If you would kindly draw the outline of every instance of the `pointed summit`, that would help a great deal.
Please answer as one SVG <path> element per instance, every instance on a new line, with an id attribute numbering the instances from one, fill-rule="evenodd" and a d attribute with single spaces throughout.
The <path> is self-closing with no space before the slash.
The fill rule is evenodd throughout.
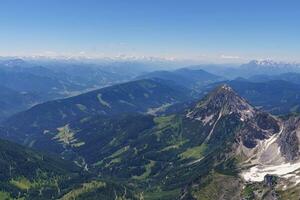
<path id="1" fill-rule="evenodd" d="M 245 100 L 244 100 L 240 97 L 238 95 L 229 85 L 225 84 L 222 85 L 218 87 L 214 90 L 208 94 L 204 100 L 207 104 L 208 103 L 211 101 L 216 101 L 221 104 L 225 104 L 229 103 L 233 100 L 235 99 L 239 99 L 239 101 L 247 101 Z M 202 104 L 203 102 L 203 101 L 199 103 L 198 106 Z"/>
<path id="2" fill-rule="evenodd" d="M 205 140 L 207 142 L 213 138 L 224 137 L 229 133 L 225 130 L 229 127 L 237 126 L 237 124 L 242 124 L 242 128 L 237 130 L 233 137 L 237 141 L 241 141 L 242 145 L 248 148 L 254 148 L 257 144 L 257 140 L 268 138 L 273 134 L 279 131 L 278 121 L 272 116 L 256 109 L 248 103 L 245 99 L 241 97 L 228 85 L 223 85 L 218 87 L 210 93 L 208 95 L 186 114 L 186 117 L 191 120 L 199 121 L 209 131 Z M 223 124 L 224 130 L 218 126 L 219 123 Z"/>
<path id="3" fill-rule="evenodd" d="M 214 116 L 234 114 L 237 114 L 240 118 L 243 121 L 252 117 L 254 112 L 255 112 L 255 108 L 249 104 L 246 100 L 238 95 L 231 87 L 225 84 L 218 87 L 210 93 L 201 101 L 188 113 L 187 117 L 196 119 L 200 119 L 206 121 L 208 121 L 204 119 L 211 118 Z"/>
<path id="4" fill-rule="evenodd" d="M 224 84 L 220 86 L 219 89 L 222 90 L 229 91 L 233 91 L 233 90 L 228 84 Z"/>

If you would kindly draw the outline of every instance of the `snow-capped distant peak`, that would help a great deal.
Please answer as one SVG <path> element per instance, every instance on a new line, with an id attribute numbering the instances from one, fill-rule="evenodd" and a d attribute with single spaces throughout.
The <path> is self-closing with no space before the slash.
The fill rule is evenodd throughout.
<path id="1" fill-rule="evenodd" d="M 269 66 L 274 67 L 278 66 L 276 67 L 287 66 L 299 66 L 299 63 L 295 63 L 285 62 L 280 61 L 280 62 L 269 59 L 265 59 L 267 60 L 254 60 L 249 62 L 248 65 L 253 65 L 266 67 Z"/>
<path id="2" fill-rule="evenodd" d="M 257 65 L 270 66 L 278 65 L 279 63 L 272 60 L 255 60 L 253 61 L 249 62 L 255 64 Z"/>

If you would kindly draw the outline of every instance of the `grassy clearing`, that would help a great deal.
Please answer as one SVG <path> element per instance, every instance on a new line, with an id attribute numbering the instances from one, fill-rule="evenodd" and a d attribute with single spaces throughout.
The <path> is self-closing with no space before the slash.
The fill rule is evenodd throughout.
<path id="1" fill-rule="evenodd" d="M 117 157 L 117 158 L 112 159 L 110 162 L 105 165 L 105 167 L 108 167 L 112 165 L 113 164 L 120 163 L 122 161 L 121 158 Z M 99 162 L 98 164 L 97 162 L 95 166 L 100 165 L 104 162 Z"/>
<path id="2" fill-rule="evenodd" d="M 84 142 L 80 141 L 79 141 L 75 138 L 75 134 L 69 127 L 69 125 L 65 125 L 65 126 L 58 128 L 58 134 L 52 139 L 54 139 L 64 144 L 69 145 L 73 147 L 79 147 L 85 144 Z"/>
<path id="3" fill-rule="evenodd" d="M 117 157 L 126 152 L 129 148 L 129 146 L 126 146 L 118 150 L 111 155 L 110 154 L 109 158 L 113 158 Z"/>
<path id="4" fill-rule="evenodd" d="M 94 191 L 95 190 L 101 188 L 106 187 L 106 183 L 99 181 L 90 181 L 92 182 L 81 184 L 83 185 L 79 188 L 75 189 L 64 195 L 61 199 L 62 200 L 72 200 L 76 199 L 82 194 Z"/>
<path id="5" fill-rule="evenodd" d="M 0 200 L 12 200 L 13 199 L 10 195 L 10 194 L 6 192 L 0 191 Z"/>
<path id="6" fill-rule="evenodd" d="M 207 147 L 207 145 L 203 144 L 202 145 L 191 148 L 189 148 L 178 156 L 182 157 L 180 158 L 183 159 L 190 159 L 188 158 L 195 159 L 199 159 L 203 157 L 204 155 L 204 153 Z"/>
<path id="7" fill-rule="evenodd" d="M 110 104 L 104 100 L 102 99 L 102 95 L 100 92 L 97 96 L 98 99 L 101 104 L 106 107 L 111 108 Z"/>
<path id="8" fill-rule="evenodd" d="M 225 199 L 239 199 L 241 195 L 240 192 L 242 187 L 239 180 L 236 177 L 232 176 L 225 175 L 217 173 L 213 173 L 211 177 L 207 182 L 205 185 L 198 189 L 194 189 L 193 193 L 192 193 L 194 198 L 198 200 L 206 200 Z"/>
<path id="9" fill-rule="evenodd" d="M 27 179 L 24 177 L 18 177 L 20 178 L 10 180 L 10 183 L 18 188 L 22 190 L 28 190 L 33 186 L 31 182 Z"/>
<path id="10" fill-rule="evenodd" d="M 147 110 L 147 114 L 154 115 L 158 114 L 157 113 L 157 112 L 164 111 L 173 104 L 167 103 L 160 106 L 161 107 L 150 108 Z"/>
<path id="11" fill-rule="evenodd" d="M 187 140 L 180 140 L 182 141 L 178 141 L 174 144 L 166 147 L 161 150 L 160 151 L 160 152 L 167 151 L 173 149 L 177 149 L 181 147 L 181 146 L 187 142 L 189 141 Z"/>
<path id="12" fill-rule="evenodd" d="M 154 118 L 154 122 L 156 123 L 156 126 L 154 134 L 157 138 L 157 141 L 160 141 L 162 137 L 163 138 L 166 131 L 169 130 L 173 132 L 174 132 L 174 134 L 172 138 L 171 136 L 171 140 L 168 141 L 169 145 L 172 145 L 178 142 L 176 137 L 179 137 L 181 133 L 181 127 L 182 123 L 180 119 L 176 118 L 176 116 L 174 115 L 169 115 L 171 116 L 159 117 Z M 181 140 L 180 137 L 179 140 Z"/>
<path id="13" fill-rule="evenodd" d="M 116 163 L 120 163 L 122 160 L 120 156 L 127 151 L 129 151 L 127 150 L 131 147 L 128 146 L 126 146 L 118 150 L 108 157 L 107 157 L 104 159 L 95 163 L 94 166 L 98 166 L 103 164 L 104 160 L 109 159 L 113 159 L 110 162 L 105 165 L 105 167 L 109 167 L 111 165 Z"/>
<path id="14" fill-rule="evenodd" d="M 83 112 L 86 111 L 87 108 L 85 108 L 87 107 L 81 104 L 76 104 L 77 108 L 81 111 Z"/>
<path id="15" fill-rule="evenodd" d="M 32 181 L 31 181 L 24 177 L 18 177 L 10 180 L 10 184 L 13 185 L 19 189 L 22 190 L 26 191 L 27 190 L 39 188 L 42 188 L 46 186 L 50 186 L 57 187 L 58 182 L 60 178 L 59 177 L 55 177 L 46 179 L 41 179 L 39 178 Z M 0 199 L 1 200 L 1 197 Z"/>
<path id="16" fill-rule="evenodd" d="M 134 176 L 131 178 L 139 180 L 143 180 L 147 178 L 148 178 L 151 173 L 152 170 L 151 170 L 153 166 L 154 166 L 156 162 L 151 160 L 149 161 L 151 162 L 146 165 L 145 166 L 145 171 L 142 175 L 138 176 Z"/>
<path id="17" fill-rule="evenodd" d="M 162 129 L 170 125 L 171 123 L 172 125 L 172 120 L 173 120 L 175 116 L 173 115 L 169 115 L 171 116 L 159 117 L 154 118 L 154 122 L 157 124 L 157 128 L 160 129 Z"/>

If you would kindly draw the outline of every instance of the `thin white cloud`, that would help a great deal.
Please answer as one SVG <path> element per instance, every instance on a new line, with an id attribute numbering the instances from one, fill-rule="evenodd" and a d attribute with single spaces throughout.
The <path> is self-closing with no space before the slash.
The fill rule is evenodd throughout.
<path id="1" fill-rule="evenodd" d="M 240 59 L 242 58 L 238 56 L 226 55 L 221 55 L 220 57 L 223 59 Z"/>

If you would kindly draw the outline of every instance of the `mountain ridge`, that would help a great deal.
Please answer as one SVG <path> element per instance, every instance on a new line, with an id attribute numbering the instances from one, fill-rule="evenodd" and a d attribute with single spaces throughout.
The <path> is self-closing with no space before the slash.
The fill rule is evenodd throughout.
<path id="1" fill-rule="evenodd" d="M 177 102 L 184 101 L 190 98 L 189 90 L 179 87 L 173 87 L 164 81 L 144 80 L 135 81 L 116 85 L 89 92 L 81 95 L 65 99 L 52 101 L 37 105 L 26 111 L 13 116 L 3 122 L 3 126 L 9 126 L 24 132 L 22 138 L 13 134 L 11 137 L 15 140 L 23 144 L 24 141 L 29 141 L 25 143 L 30 145 L 30 141 L 35 141 L 30 137 L 45 137 L 49 139 L 53 136 L 45 133 L 50 133 L 58 128 L 64 127 L 67 123 L 95 115 L 108 115 L 110 116 L 125 113 L 133 113 L 138 112 L 155 114 L 155 112 Z"/>

